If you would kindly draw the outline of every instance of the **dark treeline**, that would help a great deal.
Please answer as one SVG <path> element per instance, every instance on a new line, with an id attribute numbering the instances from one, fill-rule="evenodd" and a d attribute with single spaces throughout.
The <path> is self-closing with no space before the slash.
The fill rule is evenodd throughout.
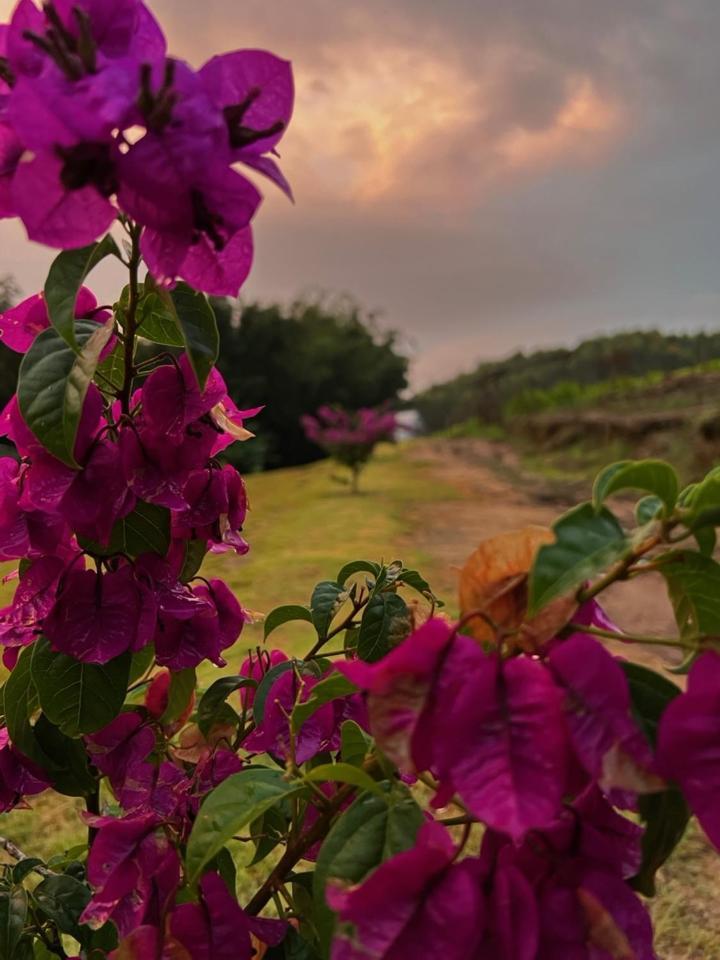
<path id="1" fill-rule="evenodd" d="M 251 426 L 258 436 L 252 442 L 237 446 L 245 469 L 271 468 L 306 463 L 325 455 L 307 439 L 300 425 L 300 415 L 314 412 L 321 404 L 339 404 L 350 409 L 393 404 L 407 385 L 407 359 L 398 353 L 395 333 L 379 329 L 372 318 L 352 300 L 340 299 L 299 302 L 289 306 L 246 304 L 241 309 L 230 301 L 214 301 L 221 338 L 220 369 L 227 382 L 230 394 L 242 408 L 265 404 L 266 408 Z"/>
<path id="2" fill-rule="evenodd" d="M 596 383 L 619 377 L 638 376 L 655 371 L 669 371 L 691 366 L 720 357 L 720 333 L 703 333 L 687 335 L 668 335 L 655 331 L 637 331 L 590 339 L 573 349 L 553 349 L 527 353 L 519 352 L 502 361 L 483 363 L 474 371 L 428 389 L 414 398 L 414 404 L 421 413 L 428 429 L 436 431 L 475 417 L 486 423 L 502 423 L 509 402 L 526 391 L 549 388 L 560 382 L 570 381 L 584 385 Z"/>

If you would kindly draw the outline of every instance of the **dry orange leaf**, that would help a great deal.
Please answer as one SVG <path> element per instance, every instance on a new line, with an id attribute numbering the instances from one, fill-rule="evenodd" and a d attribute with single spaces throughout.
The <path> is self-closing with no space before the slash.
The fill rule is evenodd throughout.
<path id="1" fill-rule="evenodd" d="M 539 526 L 530 526 L 495 536 L 482 542 L 468 559 L 460 573 L 459 594 L 461 617 L 481 610 L 498 628 L 500 633 L 515 632 L 515 646 L 531 652 L 553 637 L 569 621 L 577 606 L 573 598 L 561 598 L 550 604 L 531 620 L 526 620 L 528 576 L 540 546 L 554 542 L 554 534 L 550 529 Z M 491 625 L 480 617 L 473 617 L 467 624 L 467 631 L 481 642 L 497 642 L 497 636 Z"/>

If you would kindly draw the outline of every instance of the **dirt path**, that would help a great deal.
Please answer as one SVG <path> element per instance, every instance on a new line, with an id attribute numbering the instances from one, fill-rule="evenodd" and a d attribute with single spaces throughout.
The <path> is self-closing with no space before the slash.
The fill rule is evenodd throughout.
<path id="1" fill-rule="evenodd" d="M 578 501 L 548 500 L 543 491 L 532 486 L 520 476 L 511 452 L 501 445 L 481 440 L 433 440 L 416 443 L 409 450 L 409 457 L 428 470 L 445 486 L 455 490 L 457 497 L 434 502 L 432 511 L 417 524 L 414 538 L 421 549 L 431 555 L 436 564 L 447 571 L 456 571 L 481 540 L 502 532 L 532 524 L 548 526 L 565 510 Z M 659 576 L 648 575 L 639 580 L 617 585 L 603 595 L 603 604 L 610 615 L 625 631 L 664 636 L 674 631 L 674 619 L 663 581 Z M 633 659 L 653 666 L 677 662 L 676 651 L 666 648 L 633 648 Z M 441 586 L 453 591 L 454 583 L 450 573 L 449 581 Z"/>

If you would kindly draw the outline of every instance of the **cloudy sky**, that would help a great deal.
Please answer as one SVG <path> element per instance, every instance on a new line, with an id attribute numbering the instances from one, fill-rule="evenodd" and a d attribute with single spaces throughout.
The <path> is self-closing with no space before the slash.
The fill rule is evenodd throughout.
<path id="1" fill-rule="evenodd" d="M 716 0 L 229 0 L 149 0 L 166 27 L 173 52 L 198 65 L 215 51 L 263 45 L 294 61 L 298 86 L 296 116 L 283 146 L 283 165 L 296 190 L 296 206 L 270 191 L 257 223 L 257 266 L 244 296 L 286 300 L 311 290 L 349 291 L 401 331 L 414 357 L 414 382 L 423 385 L 519 347 L 573 342 L 598 331 L 653 325 L 679 330 L 715 326 L 720 319 L 720 7 Z M 41 285 L 50 255 L 39 248 L 28 249 L 16 224 L 0 224 L 0 272 L 14 273 L 27 293 Z M 13 3 L 0 0 L 0 13 L 6 14 Z"/>

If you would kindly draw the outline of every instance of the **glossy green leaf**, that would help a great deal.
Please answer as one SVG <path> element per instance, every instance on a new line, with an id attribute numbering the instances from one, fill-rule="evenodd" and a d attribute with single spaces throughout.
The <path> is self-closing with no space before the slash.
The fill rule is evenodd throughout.
<path id="1" fill-rule="evenodd" d="M 683 499 L 683 517 L 684 521 L 690 529 L 695 530 L 705 527 L 714 527 L 720 525 L 720 472 L 716 469 L 708 474 L 702 481 L 689 489 Z"/>
<path id="2" fill-rule="evenodd" d="M 124 350 L 122 344 L 118 343 L 107 356 L 98 363 L 95 374 L 94 381 L 101 391 L 107 396 L 114 397 L 122 388 L 125 375 L 125 367 Z"/>
<path id="3" fill-rule="evenodd" d="M 684 835 L 691 815 L 689 807 L 679 790 L 671 789 L 661 793 L 639 796 L 639 812 L 646 829 L 642 839 L 642 863 L 638 874 L 628 882 L 633 888 L 644 895 L 650 897 L 656 895 L 656 874 L 672 854 Z"/>
<path id="4" fill-rule="evenodd" d="M 33 896 L 43 914 L 54 923 L 63 933 L 77 936 L 80 916 L 92 897 L 89 888 L 78 880 L 68 875 L 59 875 L 47 878 L 34 889 Z"/>
<path id="5" fill-rule="evenodd" d="M 185 343 L 182 332 L 178 324 L 178 318 L 172 301 L 165 291 L 160 291 L 151 283 L 153 279 L 149 278 L 142 286 L 137 315 L 137 331 L 140 336 L 149 341 L 173 347 L 183 347 Z"/>
<path id="6" fill-rule="evenodd" d="M 74 797 L 89 796 L 98 790 L 98 782 L 89 765 L 87 752 L 83 740 L 66 737 L 44 714 L 40 714 L 34 726 L 33 731 L 37 746 L 39 765 L 46 771 L 55 791 L 64 795 Z"/>
<path id="7" fill-rule="evenodd" d="M 16 960 L 18 944 L 22 936 L 28 912 L 28 895 L 22 886 L 17 885 L 8 890 L 0 892 L 0 960 Z"/>
<path id="8" fill-rule="evenodd" d="M 187 355 L 201 389 L 203 389 L 212 368 L 217 360 L 219 352 L 219 333 L 214 312 L 206 296 L 194 290 L 184 282 L 179 282 L 169 294 L 169 298 L 177 323 L 182 335 Z"/>
<path id="9" fill-rule="evenodd" d="M 50 453 L 69 466 L 78 466 L 74 456 L 75 440 L 88 388 L 95 374 L 100 355 L 112 334 L 112 319 L 104 327 L 88 321 L 77 321 L 76 331 L 79 353 L 69 346 L 55 329 L 51 328 L 38 335 L 23 359 L 20 369 L 18 383 L 18 400 L 23 419 L 37 438 Z"/>
<path id="10" fill-rule="evenodd" d="M 194 694 L 196 686 L 196 672 L 193 667 L 178 671 L 171 671 L 167 706 L 160 719 L 161 724 L 170 724 L 180 718 L 189 705 Z"/>
<path id="11" fill-rule="evenodd" d="M 55 259 L 51 265 L 45 285 L 44 293 L 49 315 L 52 325 L 63 340 L 72 348 L 76 348 L 75 331 L 75 305 L 79 291 L 86 277 L 96 265 L 109 255 L 120 256 L 117 245 L 111 236 L 107 235 L 98 242 L 82 248 L 62 251 Z"/>
<path id="12" fill-rule="evenodd" d="M 133 684 L 147 673 L 154 662 L 155 658 L 155 651 L 153 643 L 132 654 L 128 683 Z"/>
<path id="13" fill-rule="evenodd" d="M 381 569 L 381 565 L 372 561 L 362 560 L 356 560 L 348 563 L 343 566 L 337 576 L 337 583 L 344 587 L 347 580 L 359 573 L 365 573 L 369 574 L 373 580 L 377 577 Z"/>
<path id="14" fill-rule="evenodd" d="M 704 635 L 720 635 L 720 565 L 710 557 L 693 551 L 675 551 L 665 556 L 658 568 L 666 580 L 677 623 L 683 636 Z"/>
<path id="15" fill-rule="evenodd" d="M 678 477 L 674 469 L 662 460 L 647 459 L 638 461 L 628 460 L 618 462 L 607 467 L 596 477 L 593 490 L 593 502 L 596 509 L 600 509 L 605 500 L 611 495 L 624 490 L 638 490 L 657 496 L 664 504 L 668 512 L 672 511 L 677 500 L 679 489 Z"/>
<path id="16" fill-rule="evenodd" d="M 364 610 L 358 634 L 357 651 L 359 658 L 367 662 L 375 662 L 387 654 L 397 638 L 394 632 L 399 623 L 407 625 L 407 605 L 401 597 L 394 593 L 378 593 L 371 597 Z"/>
<path id="17" fill-rule="evenodd" d="M 38 761 L 38 749 L 29 720 L 31 716 L 39 707 L 39 699 L 32 675 L 33 646 L 22 649 L 15 667 L 9 676 L 3 688 L 3 710 L 9 737 L 19 750 L 32 759 Z"/>
<path id="18" fill-rule="evenodd" d="M 596 511 L 591 503 L 587 503 L 574 508 L 559 519 L 553 528 L 556 538 L 555 542 L 541 547 L 530 575 L 528 612 L 531 617 L 556 598 L 571 594 L 585 582 L 599 574 L 627 554 L 630 544 L 616 518 L 604 508 Z"/>
<path id="19" fill-rule="evenodd" d="M 139 500 L 133 511 L 125 517 L 117 521 L 113 527 L 108 545 L 104 545 L 81 538 L 82 547 L 97 556 L 111 556 L 122 553 L 135 559 L 145 553 L 154 553 L 160 556 L 165 556 L 170 547 L 171 537 L 171 514 L 167 508 Z"/>
<path id="20" fill-rule="evenodd" d="M 300 785 L 286 783 L 280 771 L 262 768 L 243 770 L 229 777 L 209 794 L 200 808 L 187 845 L 186 864 L 189 881 L 193 883 L 197 882 L 205 865 L 241 830 L 275 804 L 301 789 Z"/>
<path id="21" fill-rule="evenodd" d="M 373 793 L 384 798 L 384 791 L 380 784 L 374 780 L 362 769 L 347 763 L 335 763 L 323 764 L 315 767 L 306 774 L 307 779 L 317 782 L 335 782 L 353 785 L 364 791 Z"/>
<path id="22" fill-rule="evenodd" d="M 654 520 L 660 515 L 664 508 L 663 501 L 658 497 L 654 495 L 648 495 L 639 500 L 635 508 L 635 517 L 638 525 L 642 526 Z"/>
<path id="23" fill-rule="evenodd" d="M 123 706 L 129 678 L 131 655 L 126 653 L 104 665 L 83 663 L 67 655 L 53 651 L 48 641 L 41 637 L 34 643 L 31 664 L 32 677 L 43 711 L 49 720 L 58 727 L 63 734 L 72 738 L 97 732 L 117 717 Z"/>
<path id="24" fill-rule="evenodd" d="M 309 623 L 313 623 L 313 617 L 311 611 L 306 607 L 299 605 L 283 605 L 272 610 L 265 619 L 264 624 L 264 639 L 267 639 L 270 634 L 281 626 L 289 622 L 298 621 L 304 621 Z"/>
<path id="25" fill-rule="evenodd" d="M 323 581 L 318 583 L 313 592 L 310 606 L 313 623 L 320 639 L 325 639 L 328 634 L 333 620 L 347 596 L 347 592 L 340 583 L 331 581 Z"/>
<path id="26" fill-rule="evenodd" d="M 237 725 L 239 721 L 238 713 L 226 702 L 229 696 L 242 688 L 256 688 L 256 681 L 250 678 L 238 676 L 219 677 L 208 689 L 200 699 L 197 710 L 197 721 L 202 733 L 207 736 L 212 726 L 220 722 L 230 722 Z"/>
<path id="27" fill-rule="evenodd" d="M 356 766 L 362 765 L 372 746 L 372 740 L 354 720 L 347 720 L 341 726 L 341 750 L 340 754 L 343 762 Z"/>
<path id="28" fill-rule="evenodd" d="M 182 569 L 179 578 L 181 583 L 189 583 L 199 572 L 201 568 L 207 552 L 207 542 L 203 540 L 189 540 L 185 542 L 185 557 Z"/>
<path id="29" fill-rule="evenodd" d="M 334 925 L 334 917 L 325 904 L 325 889 L 329 880 L 336 880 L 348 885 L 360 883 L 370 871 L 389 858 L 412 847 L 424 819 L 422 811 L 406 790 L 395 789 L 387 797 L 380 797 L 372 793 L 363 794 L 337 819 L 324 841 L 318 856 L 313 882 L 314 894 L 318 910 L 317 917 L 323 956 L 327 956 Z"/>
<path id="30" fill-rule="evenodd" d="M 436 607 L 441 607 L 445 604 L 435 596 L 427 580 L 416 570 L 403 570 L 398 578 L 398 582 L 414 590 L 427 599 L 433 601 Z"/>
<path id="31" fill-rule="evenodd" d="M 357 691 L 355 685 L 339 672 L 334 672 L 314 686 L 308 698 L 303 702 L 295 705 L 291 715 L 291 727 L 296 734 L 304 723 L 324 705 L 332 701 L 349 695 Z"/>

